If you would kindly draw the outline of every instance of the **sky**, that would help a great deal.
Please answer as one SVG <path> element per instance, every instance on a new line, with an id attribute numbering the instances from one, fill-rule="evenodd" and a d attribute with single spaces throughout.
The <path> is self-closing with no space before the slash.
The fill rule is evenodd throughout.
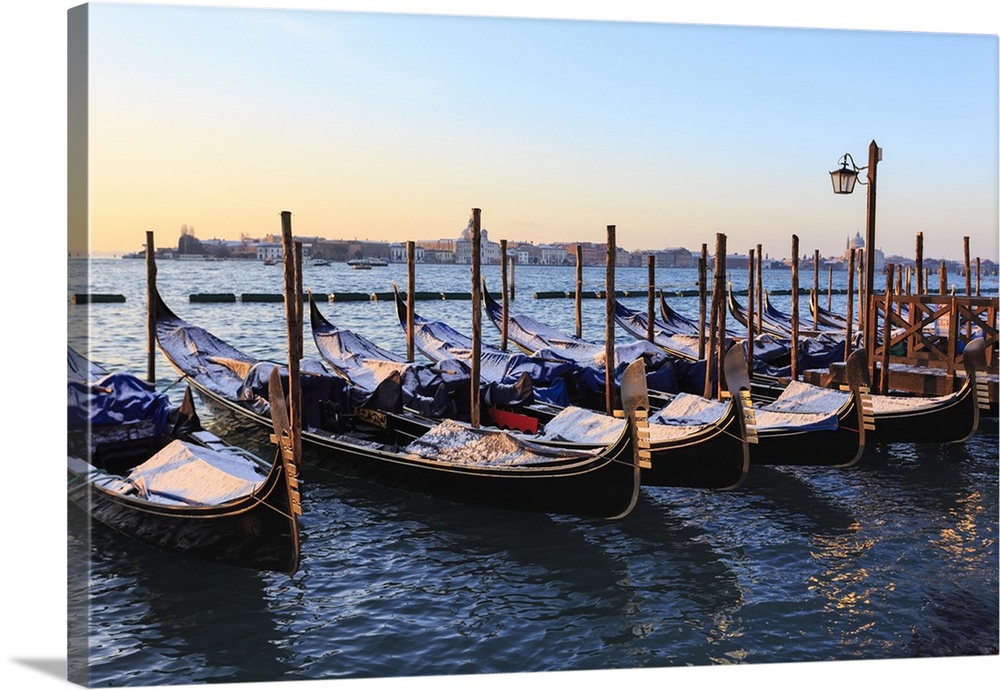
<path id="1" fill-rule="evenodd" d="M 201 239 L 255 237 L 280 230 L 280 211 L 290 210 L 296 235 L 398 241 L 457 237 L 476 206 L 492 239 L 604 242 L 607 225 L 615 225 L 618 244 L 628 249 L 714 246 L 716 233 L 725 233 L 731 252 L 760 245 L 772 257 L 787 257 L 794 233 L 804 254 L 841 255 L 850 236 L 866 230 L 866 186 L 849 196 L 833 195 L 828 174 L 847 152 L 863 167 L 873 138 L 884 152 L 877 169 L 876 245 L 888 254 L 913 255 L 916 232 L 923 232 L 925 257 L 959 258 L 967 234 L 973 256 L 998 258 L 998 42 L 995 33 L 819 29 L 653 21 L 547 18 L 459 16 L 465 6 L 435 14 L 242 8 L 91 3 L 90 8 L 89 119 L 90 249 L 94 252 L 136 251 L 152 229 L 160 246 L 175 246 L 183 224 Z"/>

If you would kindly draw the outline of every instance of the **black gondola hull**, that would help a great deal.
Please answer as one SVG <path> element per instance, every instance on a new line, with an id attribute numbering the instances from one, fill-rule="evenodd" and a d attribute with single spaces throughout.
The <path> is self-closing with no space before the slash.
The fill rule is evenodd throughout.
<path id="1" fill-rule="evenodd" d="M 194 507 L 153 504 L 147 501 L 132 500 L 94 485 L 85 477 L 70 470 L 70 500 L 94 519 L 114 530 L 155 548 L 191 557 L 237 566 L 291 573 L 297 569 L 299 554 L 298 535 L 286 485 L 285 469 L 279 461 L 259 489 L 249 496 L 218 506 Z"/>
<path id="2" fill-rule="evenodd" d="M 341 435 L 327 433 L 313 429 L 304 429 L 302 436 L 305 462 L 320 469 L 377 483 L 384 486 L 427 495 L 444 500 L 490 508 L 614 519 L 626 516 L 635 505 L 640 487 L 640 470 L 635 462 L 631 440 L 626 433 L 614 446 L 591 461 L 558 467 L 526 467 L 518 472 L 507 469 L 490 470 L 477 466 L 445 466 L 351 442 Z M 216 415 L 227 415 L 233 422 L 267 429 L 267 420 L 242 406 L 192 382 L 201 397 Z"/>

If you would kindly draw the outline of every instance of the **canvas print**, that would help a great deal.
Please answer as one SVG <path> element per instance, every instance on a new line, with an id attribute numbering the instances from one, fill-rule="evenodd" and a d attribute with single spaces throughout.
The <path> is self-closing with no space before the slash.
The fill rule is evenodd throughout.
<path id="1" fill-rule="evenodd" d="M 447 677 L 590 671 L 996 656 L 998 652 L 998 106 L 998 36 L 396 13 L 89 3 L 68 12 L 67 533 L 68 680 L 89 687 Z"/>

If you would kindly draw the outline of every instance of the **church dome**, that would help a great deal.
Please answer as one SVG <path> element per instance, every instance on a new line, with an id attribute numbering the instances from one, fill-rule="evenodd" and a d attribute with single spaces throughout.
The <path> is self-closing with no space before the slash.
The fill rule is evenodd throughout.
<path id="1" fill-rule="evenodd" d="M 859 230 L 854 237 L 850 240 L 849 247 L 851 249 L 864 249 L 865 245 L 865 241 L 861 236 Z"/>

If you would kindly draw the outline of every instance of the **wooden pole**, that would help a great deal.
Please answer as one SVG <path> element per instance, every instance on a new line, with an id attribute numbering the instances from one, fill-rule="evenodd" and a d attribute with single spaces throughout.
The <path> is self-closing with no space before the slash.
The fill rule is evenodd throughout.
<path id="1" fill-rule="evenodd" d="M 813 294 L 814 302 L 818 307 L 819 301 L 819 268 L 820 256 L 818 249 L 814 251 L 814 285 Z M 814 330 L 819 331 L 819 326 L 818 309 L 817 309 L 814 315 Z"/>
<path id="2" fill-rule="evenodd" d="M 901 295 L 903 292 L 903 265 L 893 267 L 894 275 L 895 289 L 894 291 L 896 295 Z"/>
<path id="3" fill-rule="evenodd" d="M 147 279 L 147 349 L 148 353 L 147 368 L 147 381 L 155 385 L 156 322 L 155 309 L 157 271 L 155 261 L 154 231 L 146 231 L 146 250 L 145 255 Z"/>
<path id="4" fill-rule="evenodd" d="M 876 214 L 877 168 L 881 152 L 875 140 L 871 140 L 869 147 L 869 154 L 867 170 L 868 179 L 865 251 L 865 279 L 863 289 L 865 297 L 864 302 L 866 308 L 872 308 L 870 298 L 874 290 L 874 277 L 876 238 L 875 228 Z M 865 343 L 870 343 L 868 353 L 870 363 L 874 352 L 874 324 L 870 323 L 871 319 L 865 318 Z"/>
<path id="5" fill-rule="evenodd" d="M 701 253 L 698 264 L 699 308 L 698 351 L 698 360 L 705 359 L 706 312 L 707 292 L 707 244 L 703 243 L 701 249 Z"/>
<path id="6" fill-rule="evenodd" d="M 508 334 L 507 325 L 509 313 L 508 281 L 507 268 L 507 239 L 500 239 L 501 259 L 502 308 L 501 341 L 501 349 L 506 352 L 508 345 Z"/>
<path id="7" fill-rule="evenodd" d="M 289 417 L 292 430 L 292 442 L 296 457 L 301 457 L 302 402 L 300 384 L 300 365 L 302 357 L 302 324 L 298 319 L 301 312 L 301 293 L 297 291 L 299 283 L 297 278 L 296 255 L 291 225 L 291 212 L 283 211 L 281 217 L 284 276 L 285 293 L 284 297 L 288 347 Z"/>
<path id="8" fill-rule="evenodd" d="M 606 411 L 609 416 L 614 413 L 614 372 L 615 368 L 614 355 L 615 327 L 614 312 L 616 248 L 615 225 L 607 225 L 606 280 L 605 292 L 606 300 L 605 349 L 605 395 Z"/>
<path id="9" fill-rule="evenodd" d="M 415 350 L 414 333 L 415 325 L 414 321 L 415 303 L 415 241 L 406 241 L 406 248 L 407 276 L 407 286 L 406 290 L 407 302 L 406 323 L 405 323 L 407 347 L 407 362 L 415 362 Z"/>
<path id="10" fill-rule="evenodd" d="M 857 316 L 858 322 L 858 332 L 864 334 L 865 315 L 864 288 L 864 260 L 865 250 L 857 249 L 857 256 L 858 271 L 857 282 L 857 287 L 858 303 L 857 308 L 858 312 Z M 867 350 L 869 343 L 865 340 L 864 345 Z M 872 354 L 869 350 L 869 356 Z M 868 359 L 871 363 L 871 358 Z"/>
<path id="11" fill-rule="evenodd" d="M 718 281 L 713 279 L 713 285 L 709 315 L 708 343 L 705 354 L 706 366 L 703 397 L 711 399 L 713 396 L 713 391 L 712 376 L 714 368 L 714 361 L 716 346 L 718 308 L 717 310 L 718 292 Z M 718 258 L 714 270 L 714 275 L 717 275 L 719 268 Z M 718 252 L 718 234 L 717 237 L 717 247 L 716 251 Z"/>
<path id="12" fill-rule="evenodd" d="M 851 353 L 851 348 L 853 321 L 853 303 L 854 281 L 856 254 L 856 249 L 850 248 L 849 263 L 847 279 L 846 323 L 844 361 L 846 361 Z"/>
<path id="13" fill-rule="evenodd" d="M 294 272 L 297 299 L 295 300 L 296 320 L 297 328 L 295 333 L 298 341 L 297 349 L 301 357 L 304 353 L 303 330 L 304 319 L 303 296 L 303 247 L 301 241 L 294 241 L 294 248 L 295 255 Z"/>
<path id="14" fill-rule="evenodd" d="M 943 259 L 940 263 L 939 274 L 939 294 L 943 296 L 947 294 L 947 267 L 946 263 Z"/>
<path id="15" fill-rule="evenodd" d="M 725 264 L 726 238 L 724 234 L 717 232 L 712 299 L 710 315 L 709 341 L 704 392 L 704 398 L 714 398 L 716 389 L 722 389 L 717 386 L 713 386 L 711 375 L 716 374 L 716 382 L 721 386 L 719 375 L 721 368 L 717 350 L 721 350 L 720 335 L 724 342 L 725 286 Z"/>
<path id="16" fill-rule="evenodd" d="M 913 272 L 910 266 L 905 266 L 905 294 L 908 295 L 912 294 L 912 278 Z"/>
<path id="17" fill-rule="evenodd" d="M 798 273 L 799 267 L 799 237 L 793 233 L 792 238 L 791 293 L 791 361 L 790 374 L 793 381 L 798 379 L 798 356 L 799 310 L 798 298 L 799 284 L 799 277 Z"/>
<path id="18" fill-rule="evenodd" d="M 762 245 L 758 243 L 756 247 L 757 263 L 757 287 L 756 291 L 757 295 L 757 317 L 756 331 L 757 335 L 763 334 L 763 258 Z"/>
<path id="19" fill-rule="evenodd" d="M 915 263 L 916 285 L 916 294 L 924 294 L 926 291 L 926 284 L 924 280 L 923 251 L 923 236 L 921 231 L 916 234 L 916 250 Z"/>
<path id="20" fill-rule="evenodd" d="M 893 269 L 893 264 L 889 263 L 887 267 L 883 328 L 883 338 L 882 342 L 883 348 L 881 365 L 880 390 L 881 394 L 887 394 L 889 390 L 889 365 L 891 330 Z"/>
<path id="21" fill-rule="evenodd" d="M 726 270 L 727 240 L 726 235 L 720 233 L 717 237 L 716 268 L 715 275 L 719 298 L 716 307 L 718 311 L 717 319 L 719 332 L 717 344 L 716 363 L 717 368 L 716 377 L 716 398 L 721 400 L 721 393 L 724 389 L 724 370 L 726 339 L 726 317 L 727 313 L 726 288 Z"/>
<path id="22" fill-rule="evenodd" d="M 965 286 L 965 290 L 966 296 L 972 296 L 971 275 L 970 248 L 970 238 L 966 235 L 963 239 L 964 247 Z"/>
<path id="23" fill-rule="evenodd" d="M 654 302 L 655 280 L 655 268 L 656 256 L 652 254 L 647 255 L 648 273 L 647 315 L 647 340 L 652 344 L 654 340 Z"/>
<path id="24" fill-rule="evenodd" d="M 754 319 L 755 295 L 755 249 L 750 249 L 748 253 L 749 260 L 748 263 L 747 302 L 748 306 L 747 313 L 747 351 L 748 375 L 752 375 L 753 369 L 753 362 L 755 335 Z"/>
<path id="25" fill-rule="evenodd" d="M 515 298 L 515 270 L 516 262 L 514 257 L 510 257 L 509 264 L 510 295 L 509 298 L 512 302 Z"/>
<path id="26" fill-rule="evenodd" d="M 575 291 L 575 325 L 576 323 L 575 333 L 577 338 L 582 338 L 582 300 L 583 278 L 583 268 L 582 245 L 578 243 L 575 247 L 576 270 Z"/>
<path id="27" fill-rule="evenodd" d="M 481 313 L 481 210 L 473 207 L 472 242 L 472 290 L 471 294 L 472 306 L 472 351 L 470 365 L 470 423 L 473 428 L 478 428 L 480 424 L 480 377 L 482 337 Z"/>
<path id="28" fill-rule="evenodd" d="M 975 296 L 977 297 L 981 296 L 980 288 L 981 280 L 981 258 L 977 256 L 976 261 L 976 279 Z"/>
<path id="29" fill-rule="evenodd" d="M 832 291 L 833 269 L 832 263 L 828 268 L 828 274 L 827 309 L 828 311 L 832 309 Z"/>

